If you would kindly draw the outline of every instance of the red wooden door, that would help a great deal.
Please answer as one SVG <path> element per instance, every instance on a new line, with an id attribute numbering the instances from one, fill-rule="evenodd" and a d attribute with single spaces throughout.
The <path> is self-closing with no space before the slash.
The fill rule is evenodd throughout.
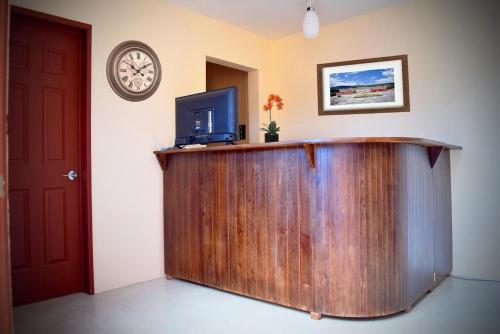
<path id="1" fill-rule="evenodd" d="M 82 291 L 83 286 L 81 233 L 80 218 L 80 179 L 71 180 L 63 175 L 71 171 L 79 172 L 79 121 L 81 58 L 82 37 L 78 32 L 58 25 L 52 25 L 19 15 L 12 15 L 11 25 L 9 91 L 9 184 L 12 281 L 14 306 Z"/>

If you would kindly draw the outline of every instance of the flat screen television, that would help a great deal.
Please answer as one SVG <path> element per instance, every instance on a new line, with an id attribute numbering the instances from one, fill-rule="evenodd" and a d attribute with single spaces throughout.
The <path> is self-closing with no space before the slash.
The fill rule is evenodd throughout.
<path id="1" fill-rule="evenodd" d="M 175 102 L 176 112 L 176 133 L 175 146 L 180 147 L 193 144 L 204 144 L 216 142 L 221 142 L 232 143 L 237 140 L 238 115 L 237 98 L 237 87 L 229 87 L 221 89 L 176 98 Z"/>

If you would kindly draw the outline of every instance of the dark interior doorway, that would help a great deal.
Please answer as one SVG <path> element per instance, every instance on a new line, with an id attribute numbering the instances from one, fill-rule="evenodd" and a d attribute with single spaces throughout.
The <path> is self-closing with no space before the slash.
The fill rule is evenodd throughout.
<path id="1" fill-rule="evenodd" d="M 249 135 L 248 131 L 249 127 L 249 121 L 248 82 L 248 72 L 222 65 L 210 62 L 206 62 L 206 91 L 232 86 L 236 86 L 238 89 L 238 118 L 239 126 L 238 143 L 243 144 L 249 142 Z"/>

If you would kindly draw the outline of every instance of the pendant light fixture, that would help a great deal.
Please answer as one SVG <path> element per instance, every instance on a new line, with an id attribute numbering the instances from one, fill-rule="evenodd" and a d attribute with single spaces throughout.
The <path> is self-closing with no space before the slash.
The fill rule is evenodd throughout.
<path id="1" fill-rule="evenodd" d="M 313 0 L 307 0 L 307 7 L 305 15 L 303 21 L 303 32 L 305 37 L 311 39 L 315 38 L 318 36 L 319 32 L 319 20 L 318 16 L 315 11 L 313 5 Z"/>

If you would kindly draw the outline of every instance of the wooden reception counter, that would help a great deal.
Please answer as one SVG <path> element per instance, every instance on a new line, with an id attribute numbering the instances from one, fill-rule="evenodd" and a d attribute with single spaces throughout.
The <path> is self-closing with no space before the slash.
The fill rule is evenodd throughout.
<path id="1" fill-rule="evenodd" d="M 317 319 L 323 314 L 346 317 L 376 317 L 407 310 L 451 271 L 452 265 L 450 166 L 449 150 L 462 148 L 436 141 L 414 138 L 342 138 L 228 146 L 155 152 L 163 170 L 164 190 L 165 273 L 169 276 L 308 311 Z"/>

